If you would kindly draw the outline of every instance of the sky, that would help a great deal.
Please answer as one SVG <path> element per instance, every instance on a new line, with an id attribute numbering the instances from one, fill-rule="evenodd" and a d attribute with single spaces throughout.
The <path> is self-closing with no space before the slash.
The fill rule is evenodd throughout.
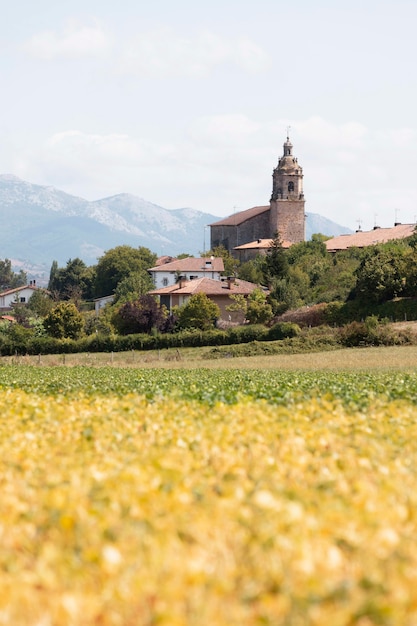
<path id="1" fill-rule="evenodd" d="M 126 192 L 169 209 L 190 207 L 222 217 L 253 206 L 268 204 L 272 189 L 272 171 L 281 155 L 288 131 L 303 172 L 306 212 L 317 213 L 353 230 L 417 221 L 417 2 L 413 0 L 255 0 L 117 0 L 14 0 L 8 3 L 0 23 L 0 174 L 13 174 L 34 184 L 49 185 L 91 201 Z"/>

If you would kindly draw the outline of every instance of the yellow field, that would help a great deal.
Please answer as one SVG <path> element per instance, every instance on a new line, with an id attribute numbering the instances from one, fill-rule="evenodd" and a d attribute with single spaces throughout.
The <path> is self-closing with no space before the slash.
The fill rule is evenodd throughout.
<path id="1" fill-rule="evenodd" d="M 259 402 L 208 405 L 171 399 L 146 401 L 138 396 L 80 398 L 48 397 L 16 390 L 1 390 L 0 453 L 0 624 L 18 626 L 114 626 L 246 626 L 251 625 L 324 626 L 417 625 L 417 408 L 408 403 L 378 403 L 362 412 L 326 398 L 304 402 L 290 408 Z"/>

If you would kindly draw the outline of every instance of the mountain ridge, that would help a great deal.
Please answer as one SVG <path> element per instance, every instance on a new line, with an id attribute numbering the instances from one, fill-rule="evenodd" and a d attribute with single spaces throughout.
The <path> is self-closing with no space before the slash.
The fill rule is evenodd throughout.
<path id="1" fill-rule="evenodd" d="M 92 201 L 66 193 L 52 186 L 42 186 L 25 181 L 12 174 L 2 174 L 0 178 L 0 258 L 9 258 L 19 269 L 23 265 L 30 276 L 41 277 L 40 272 L 46 274 L 55 259 L 61 267 L 70 259 L 79 257 L 89 265 L 95 264 L 100 256 L 107 250 L 119 245 L 146 246 L 159 255 L 167 254 L 174 256 L 184 252 L 197 255 L 209 246 L 209 233 L 206 229 L 209 224 L 218 221 L 221 217 L 191 208 L 166 209 L 154 203 L 128 193 L 122 193 Z M 312 233 L 321 232 L 329 237 L 352 231 L 316 214 L 307 214 L 306 225 L 306 237 L 310 238 Z"/>

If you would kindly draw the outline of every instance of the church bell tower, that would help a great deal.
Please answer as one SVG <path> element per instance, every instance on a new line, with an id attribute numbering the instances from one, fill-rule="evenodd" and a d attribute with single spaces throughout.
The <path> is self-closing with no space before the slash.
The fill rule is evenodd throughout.
<path id="1" fill-rule="evenodd" d="M 270 227 L 272 235 L 278 232 L 282 240 L 291 243 L 297 243 L 305 240 L 305 202 L 303 190 L 303 171 L 297 160 L 293 155 L 293 146 L 288 135 L 283 147 L 284 152 L 272 174 L 273 180 L 273 185 L 270 203 Z"/>

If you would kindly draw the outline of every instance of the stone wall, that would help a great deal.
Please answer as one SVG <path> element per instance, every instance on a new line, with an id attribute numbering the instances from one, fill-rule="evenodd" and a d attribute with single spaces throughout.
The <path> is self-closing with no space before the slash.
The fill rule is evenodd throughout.
<path id="1" fill-rule="evenodd" d="M 270 234 L 267 236 L 272 236 L 277 232 L 279 232 L 282 240 L 293 243 L 297 243 L 305 240 L 305 200 L 271 200 L 270 223 Z"/>
<path id="2" fill-rule="evenodd" d="M 271 237 L 270 232 L 270 223 L 269 210 L 260 214 L 239 224 L 233 225 L 215 225 L 211 226 L 211 248 L 223 245 L 228 251 L 232 252 L 235 247 L 259 239 Z"/>

